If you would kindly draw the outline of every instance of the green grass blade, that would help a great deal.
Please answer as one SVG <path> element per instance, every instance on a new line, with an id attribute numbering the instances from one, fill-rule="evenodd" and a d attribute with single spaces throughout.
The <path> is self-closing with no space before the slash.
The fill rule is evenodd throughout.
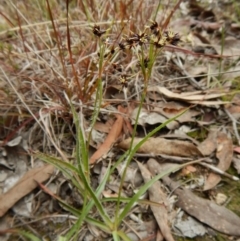
<path id="1" fill-rule="evenodd" d="M 120 241 L 120 238 L 117 231 L 113 231 L 112 233 L 113 239 L 115 241 Z"/>
<path id="2" fill-rule="evenodd" d="M 81 177 L 82 179 L 87 178 L 87 182 L 89 182 L 89 168 L 88 151 L 82 128 L 82 125 L 80 125 L 80 122 L 77 114 L 74 108 L 70 102 L 71 106 L 71 110 L 73 114 L 74 122 L 77 131 L 76 142 L 77 140 L 76 147 L 76 157 L 78 165 L 78 173 Z"/>
<path id="3" fill-rule="evenodd" d="M 129 203 L 125 206 L 123 210 L 120 214 L 118 218 L 118 226 L 127 215 L 131 209 L 138 200 L 148 189 L 151 186 L 158 180 L 165 176 L 166 175 L 171 174 L 169 173 L 174 172 L 185 166 L 185 164 L 184 164 L 180 166 L 176 168 L 176 167 L 170 169 L 160 174 L 159 174 L 152 179 L 148 182 L 143 185 L 139 190 L 131 199 Z"/>
<path id="4" fill-rule="evenodd" d="M 90 199 L 90 200 L 85 206 L 82 211 L 81 215 L 77 221 L 70 230 L 66 236 L 69 240 L 72 236 L 72 235 L 76 234 L 76 231 L 79 230 L 82 224 L 86 219 L 87 216 L 89 212 L 92 208 L 94 204 L 95 204 L 97 208 L 100 208 L 97 203 L 95 203 L 94 199 Z M 98 198 L 104 189 L 107 181 L 109 177 L 110 173 L 110 163 L 102 181 L 96 191 L 96 197 Z M 108 221 L 105 226 L 103 227 L 109 231 L 110 229 L 111 231 L 112 223 Z M 106 218 L 101 215 L 104 221 Z M 99 203 L 101 204 L 100 201 Z"/>
<path id="5" fill-rule="evenodd" d="M 102 81 L 100 77 L 97 81 L 98 81 L 96 94 L 96 98 L 94 104 L 94 109 L 93 114 L 91 118 L 92 120 L 91 119 L 90 130 L 88 140 L 87 146 L 89 146 L 90 140 L 92 135 L 92 131 L 95 124 L 99 115 L 101 107 L 102 99 L 102 94 L 103 92 Z"/>
<path id="6" fill-rule="evenodd" d="M 74 166 L 71 164 L 67 162 L 52 156 L 50 156 L 40 152 L 39 152 L 35 154 L 36 157 L 43 160 L 48 163 L 53 165 L 57 167 L 61 167 L 65 170 L 68 170 L 75 173 L 78 173 L 78 169 Z"/>
<path id="7" fill-rule="evenodd" d="M 121 240 L 127 241 L 131 241 L 131 240 L 124 232 L 120 231 L 118 231 L 118 235 L 123 239 Z"/>
<path id="8" fill-rule="evenodd" d="M 80 215 L 79 219 L 78 219 L 68 232 L 65 236 L 66 240 L 70 240 L 72 237 L 76 237 L 78 234 L 78 229 L 79 231 L 82 224 L 83 218 L 82 220 L 82 215 Z"/>
<path id="9" fill-rule="evenodd" d="M 106 225 L 102 222 L 96 220 L 90 217 L 86 217 L 86 220 L 85 221 L 90 224 L 94 226 L 99 228 L 107 233 L 109 233 L 110 235 L 111 231 L 107 225 Z"/>
<path id="10" fill-rule="evenodd" d="M 145 136 L 133 149 L 129 151 L 129 154 L 127 159 L 127 163 L 129 163 L 132 159 L 134 155 L 143 143 L 145 143 L 149 137 L 150 138 L 152 136 L 164 127 L 169 123 L 175 120 L 183 114 L 189 109 L 187 108 L 182 112 L 174 117 L 168 120 L 156 128 Z M 117 227 L 120 223 L 117 217 L 115 220 L 115 224 Z M 120 204 L 120 199 L 117 206 L 117 210 L 118 212 L 119 202 Z M 131 208 L 129 205 L 130 209 L 127 210 L 128 213 Z M 133 205 L 136 200 L 131 204 Z M 132 144 L 131 142 L 131 146 L 132 148 Z M 120 198 L 120 197 L 120 194 L 119 197 L 117 198 Z M 141 196 L 140 194 L 139 198 Z M 117 214 L 116 216 L 118 216 Z M 122 222 L 122 219 L 121 220 Z"/>
<path id="11" fill-rule="evenodd" d="M 33 234 L 29 232 L 21 230 L 16 230 L 17 232 L 18 233 L 26 238 L 27 238 L 33 241 L 41 241 L 41 239 L 40 239 Z"/>
<path id="12" fill-rule="evenodd" d="M 63 237 L 64 236 L 59 236 L 57 240 L 58 241 L 68 241 L 67 238 Z"/>
<path id="13" fill-rule="evenodd" d="M 78 190 L 82 191 L 83 189 L 81 185 L 74 177 L 73 173 L 78 173 L 78 169 L 73 166 L 73 165 L 62 160 L 39 152 L 40 153 L 36 153 L 36 157 L 50 164 L 51 164 L 61 171 L 67 178 L 69 178 L 75 187 L 79 189 Z"/>
<path id="14" fill-rule="evenodd" d="M 111 225 L 111 221 L 104 209 L 101 203 L 96 195 L 92 189 L 90 185 L 89 176 L 89 167 L 87 167 L 87 171 L 84 167 L 86 165 L 81 165 L 81 163 L 79 163 L 79 172 L 80 177 L 81 177 L 84 184 L 85 190 L 89 195 L 92 199 L 105 223 Z M 82 159 L 81 156 L 81 152 L 86 152 L 86 144 L 83 138 L 83 136 L 80 130 L 78 130 L 79 123 L 75 109 L 72 106 L 72 111 L 74 116 L 74 120 L 76 125 L 77 133 L 77 159 Z M 83 160 L 82 161 L 88 164 L 88 155 L 83 154 L 83 159 L 86 158 L 87 158 L 87 160 Z M 80 149 L 80 144 L 83 147 L 81 148 Z M 79 160 L 77 161 L 80 162 L 81 160 Z"/>

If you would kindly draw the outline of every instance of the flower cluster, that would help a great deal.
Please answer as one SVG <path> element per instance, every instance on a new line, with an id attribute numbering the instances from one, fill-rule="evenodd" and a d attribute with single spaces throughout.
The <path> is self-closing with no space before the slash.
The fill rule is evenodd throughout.
<path id="1" fill-rule="evenodd" d="M 127 37 L 123 38 L 123 40 L 122 41 L 118 43 L 118 49 L 121 50 L 130 49 L 137 46 L 141 46 L 145 44 L 154 44 L 157 48 L 161 48 L 168 44 L 175 45 L 177 45 L 180 40 L 180 37 L 178 33 L 175 33 L 169 30 L 164 30 L 166 31 L 162 32 L 157 22 L 152 22 L 151 26 L 147 27 L 143 32 L 138 33 L 134 33 Z M 106 33 L 106 30 L 102 30 L 101 31 L 100 26 L 96 25 L 93 28 L 93 34 L 99 37 Z M 116 49 L 112 48 L 111 49 L 111 54 L 113 54 L 114 53 Z M 150 29 L 150 33 L 149 33 L 148 29 Z"/>
<path id="2" fill-rule="evenodd" d="M 115 52 L 129 50 L 138 46 L 142 47 L 146 47 L 150 45 L 154 45 L 156 49 L 160 49 L 164 48 L 168 44 L 172 45 L 176 45 L 180 42 L 180 37 L 178 33 L 174 33 L 173 31 L 169 30 L 162 30 L 157 22 L 152 22 L 152 24 L 146 27 L 143 32 L 137 33 L 133 33 L 128 36 L 122 37 L 121 41 L 117 42 L 119 35 L 116 41 L 109 43 L 108 38 L 105 42 L 108 46 L 111 45 L 111 47 L 107 49 L 103 56 L 105 58 L 113 56 Z M 99 38 L 106 33 L 106 30 L 101 30 L 99 25 L 94 25 L 92 30 L 93 34 Z M 128 87 L 127 86 L 128 80 L 127 75 L 122 73 L 119 79 L 119 81 L 124 88 Z M 147 70 L 149 66 L 149 56 L 143 58 L 143 65 Z M 100 54 L 97 55 L 100 56 Z"/>

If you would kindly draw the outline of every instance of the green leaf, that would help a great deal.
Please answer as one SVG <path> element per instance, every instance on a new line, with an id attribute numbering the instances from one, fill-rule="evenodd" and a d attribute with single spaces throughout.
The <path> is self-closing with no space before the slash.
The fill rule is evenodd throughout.
<path id="1" fill-rule="evenodd" d="M 38 238 L 38 237 L 31 233 L 27 231 L 21 230 L 16 230 L 16 232 L 25 237 L 33 241 L 40 241 L 42 240 Z"/>
<path id="2" fill-rule="evenodd" d="M 118 231 L 118 235 L 125 241 L 131 241 L 131 239 L 123 232 L 122 231 Z"/>
<path id="3" fill-rule="evenodd" d="M 176 116 L 168 120 L 164 123 L 159 126 L 145 136 L 130 152 L 127 158 L 127 163 L 130 163 L 134 155 L 143 143 L 145 143 L 149 137 L 150 138 L 152 136 L 164 127 L 169 123 L 176 119 L 187 111 L 189 109 L 185 109 L 185 110 Z M 119 225 L 123 219 L 127 214 L 130 210 L 134 204 L 138 199 L 148 188 L 147 184 L 146 184 L 138 191 L 140 192 L 136 193 L 129 203 L 126 205 L 123 211 L 120 215 L 116 215 L 117 218 L 115 220 L 115 226 L 119 226 Z M 167 171 L 166 174 L 163 175 L 158 177 L 157 179 L 155 176 L 156 180 L 157 180 L 164 176 L 165 175 L 169 173 Z M 117 214 L 120 200 L 120 194 L 119 197 L 119 201 L 118 203 L 116 212 Z M 140 191 L 143 190 L 145 191 Z M 127 164 L 126 166 L 128 166 Z M 152 183 L 154 183 L 153 181 Z M 146 187 L 147 185 L 147 189 Z"/>

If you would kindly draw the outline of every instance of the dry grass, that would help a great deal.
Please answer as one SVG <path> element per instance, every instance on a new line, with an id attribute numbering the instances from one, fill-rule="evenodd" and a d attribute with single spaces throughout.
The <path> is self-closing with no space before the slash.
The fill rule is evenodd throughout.
<path id="1" fill-rule="evenodd" d="M 73 1 L 69 3 L 69 12 L 67 21 L 67 10 L 64 2 L 46 1 L 21 1 L 8 1 L 2 6 L 1 43 L 1 91 L 2 107 L 4 114 L 2 121 L 5 127 L 11 125 L 11 131 L 7 130 L 2 127 L 3 139 L 11 139 L 11 132 L 18 131 L 14 127 L 26 125 L 34 119 L 37 123 L 39 119 L 39 111 L 56 117 L 64 123 L 69 123 L 69 106 L 64 96 L 65 92 L 73 102 L 82 101 L 84 110 L 94 109 L 95 92 L 97 87 L 98 79 L 102 79 L 104 88 L 105 98 L 109 98 L 107 88 L 117 84 L 121 90 L 120 78 L 122 73 L 117 70 L 123 69 L 133 87 L 130 94 L 139 93 L 142 80 L 138 58 L 130 51 L 115 54 L 114 58 L 105 58 L 102 65 L 99 61 L 99 41 L 104 41 L 98 39 L 92 32 L 93 25 L 98 24 L 102 29 L 106 29 L 109 40 L 108 49 L 103 50 L 105 55 L 111 50 L 112 46 L 116 46 L 121 42 L 122 38 L 145 29 L 146 25 L 150 25 L 151 16 L 157 9 L 157 3 L 149 1 L 122 1 L 118 2 L 104 1 L 96 3 L 92 1 Z M 172 6 L 168 4 L 160 6 L 164 8 L 162 13 L 167 14 Z M 116 102 L 112 98 L 111 103 Z M 155 80 L 159 77 L 155 75 Z"/>
<path id="2" fill-rule="evenodd" d="M 0 132 L 2 146 L 18 135 L 25 135 L 30 148 L 29 153 L 32 159 L 28 166 L 33 167 L 36 160 L 32 154 L 36 151 L 60 158 L 63 162 L 76 165 L 76 143 L 80 144 L 76 133 L 82 129 L 81 138 L 86 141 L 86 151 L 92 154 L 92 147 L 98 148 L 97 144 L 91 140 L 93 127 L 97 120 L 104 122 L 115 119 L 116 114 L 120 112 L 117 106 L 121 104 L 133 110 L 137 106 L 143 107 L 149 102 L 148 108 L 153 108 L 154 104 L 146 98 L 146 86 L 159 84 L 168 87 L 178 86 L 176 90 L 188 90 L 189 83 L 178 77 L 189 74 L 181 66 L 181 62 L 171 62 L 169 56 L 160 55 L 166 44 L 170 43 L 174 45 L 179 41 L 179 36 L 174 33 L 170 39 L 171 32 L 167 30 L 168 23 L 178 17 L 179 1 L 129 0 L 110 1 L 102 0 L 98 1 L 94 0 L 28 0 L 24 1 L 10 0 L 4 2 L 0 7 Z M 79 190 L 72 189 L 68 197 L 67 191 L 62 199 L 77 209 L 86 201 L 78 191 L 84 191 L 84 184 L 79 176 L 75 177 L 78 182 Z M 88 225 L 81 226 L 79 240 L 83 240 L 85 234 L 91 231 L 95 236 L 101 235 L 103 241 L 109 238 L 109 230 L 105 232 L 97 228 L 87 220 Z M 83 171 L 92 186 L 93 190 L 99 185 L 98 166 L 94 170 L 89 170 L 89 166 Z M 118 200 L 116 212 L 116 202 L 100 203 L 112 218 L 123 207 Z M 58 229 L 50 238 L 52 240 L 72 227 L 76 217 L 71 215 L 70 221 Z M 44 225 L 27 226 L 28 230 L 35 233 L 37 237 L 49 233 Z M 48 218 L 59 218 L 65 215 L 65 208 L 59 206 L 48 213 Z M 35 206 L 34 221 L 41 221 L 40 216 L 46 213 L 39 203 Z M 120 225 L 116 220 L 111 231 L 121 226 L 121 230 L 134 229 L 125 219 Z M 52 179 L 61 180 L 61 185 L 67 190 L 70 182 L 61 174 L 57 173 Z M 119 179 L 119 175 L 114 173 L 108 177 L 117 179 L 120 192 L 124 185 L 124 181 Z M 88 212 L 99 221 L 101 217 L 95 207 Z M 193 61 L 195 65 L 216 60 L 200 58 Z M 124 136 L 131 135 L 131 130 L 135 136 L 137 125 L 134 130 L 129 127 Z M 119 153 L 117 150 L 113 159 L 114 165 Z M 159 28 L 161 33 L 152 37 Z M 126 113 L 121 112 L 121 116 L 126 117 Z M 107 166 L 107 162 L 103 162 L 103 167 Z M 54 217 L 53 212 L 59 212 Z M 156 27 L 154 21 L 159 22 Z M 214 80 L 213 85 L 219 82 Z M 78 115 L 80 122 L 76 121 Z M 41 195 L 37 193 L 36 198 Z"/>
<path id="3" fill-rule="evenodd" d="M 72 123 L 74 118 L 69 103 L 73 103 L 77 112 L 80 112 L 84 121 L 81 128 L 89 131 L 84 134 L 87 139 L 95 120 L 101 115 L 111 115 L 118 112 L 116 105 L 122 101 L 123 94 L 127 103 L 135 95 L 135 102 L 139 102 L 144 83 L 151 78 L 142 72 L 142 68 L 146 69 L 147 61 L 144 63 L 145 67 L 141 67 L 139 60 L 139 50 L 137 46 L 141 40 L 127 41 L 135 33 L 139 34 L 152 24 L 149 20 L 154 20 L 154 14 L 161 8 L 161 15 L 157 14 L 156 20 L 163 23 L 174 7 L 173 3 L 167 2 L 158 6 L 157 1 L 91 1 L 65 1 L 44 0 L 35 0 L 33 1 L 5 1 L 0 10 L 1 15 L 0 30 L 0 78 L 1 124 L 0 131 L 3 146 L 14 137 L 18 135 L 27 134 L 29 146 L 35 151 L 39 151 L 56 156 L 60 156 L 67 163 L 75 153 L 75 128 Z M 140 47 L 145 55 L 150 45 L 142 42 Z M 127 85 L 122 81 L 128 81 L 128 93 L 122 92 L 123 86 Z M 103 36 L 95 31 L 107 30 Z M 42 215 L 42 209 L 38 209 L 35 215 Z M 103 94 L 99 97 L 99 88 L 103 88 L 100 92 Z M 157 80 L 158 71 L 154 72 Z M 119 94 L 120 98 L 112 97 Z M 110 213 L 111 207 L 106 207 Z M 164 47 L 164 43 L 157 48 Z M 161 42 L 157 38 L 156 43 Z M 30 164 L 34 167 L 34 161 Z M 110 53 L 114 48 L 115 52 Z"/>

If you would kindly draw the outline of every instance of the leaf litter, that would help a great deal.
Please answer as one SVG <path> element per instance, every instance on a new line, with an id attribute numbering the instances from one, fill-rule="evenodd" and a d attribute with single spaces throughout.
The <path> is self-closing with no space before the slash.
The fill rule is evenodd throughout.
<path id="1" fill-rule="evenodd" d="M 197 156 L 201 156 L 201 153 L 195 145 L 187 141 L 177 140 L 169 140 L 166 138 L 162 138 L 158 137 L 156 138 L 149 138 L 137 151 L 137 153 L 147 153 L 155 155 L 160 155 L 162 154 L 171 156 L 192 157 Z M 125 149 L 129 149 L 131 143 L 131 139 L 129 138 L 128 138 L 119 143 L 119 147 Z M 134 138 L 133 145 L 134 146 L 135 146 L 143 139 L 139 138 Z"/>
<path id="2" fill-rule="evenodd" d="M 5 193 L 1 195 L 0 200 L 0 216 L 2 217 L 16 202 L 36 188 L 38 185 L 37 181 L 38 182 L 43 182 L 49 178 L 52 174 L 55 168 L 51 165 L 47 165 L 37 168 L 35 168 L 29 171 L 9 190 Z"/>
<path id="3" fill-rule="evenodd" d="M 116 142 L 120 135 L 123 127 L 123 118 L 121 115 L 117 114 L 116 116 L 117 118 L 104 142 L 102 144 L 95 153 L 91 156 L 90 160 L 90 164 L 93 164 L 105 154 L 109 151 L 115 142 Z"/>
<path id="4" fill-rule="evenodd" d="M 221 196 L 219 190 L 233 177 L 228 171 L 239 174 L 239 139 L 238 135 L 239 123 L 239 100 L 238 87 L 239 70 L 237 61 L 239 57 L 239 30 L 231 17 L 223 24 L 226 18 L 221 11 L 222 6 L 231 7 L 222 0 L 208 8 L 196 1 L 182 2 L 180 6 L 181 18 L 170 22 L 171 28 L 182 34 L 182 42 L 180 47 L 167 46 L 166 55 L 159 57 L 147 89 L 147 98 L 140 113 L 136 136 L 132 146 L 136 146 L 153 127 L 162 123 L 184 110 L 188 109 L 185 113 L 170 123 L 153 137 L 149 138 L 138 150 L 134 157 L 138 162 L 139 167 L 129 166 L 124 182 L 122 195 L 130 198 L 141 184 L 143 178 L 145 183 L 160 170 L 160 164 L 167 169 L 188 161 L 201 160 L 197 165 L 192 165 L 157 182 L 148 191 L 151 211 L 133 210 L 130 227 L 138 226 L 142 222 L 142 236 L 128 230 L 127 234 L 135 240 L 154 238 L 159 235 L 154 222 L 148 224 L 154 235 L 146 232 L 147 223 L 145 219 L 153 215 L 157 221 L 163 237 L 167 240 L 177 240 L 172 230 L 171 225 L 181 231 L 180 236 L 194 237 L 208 232 L 203 224 L 227 235 L 240 236 L 238 228 L 240 225 L 238 216 L 220 204 L 226 203 L 226 195 Z M 26 103 L 33 112 L 45 109 L 52 110 L 51 115 L 57 117 L 46 121 L 46 125 L 52 127 L 47 131 L 56 135 L 57 146 L 72 160 L 75 142 L 68 137 L 75 134 L 71 124 L 71 116 L 68 115 L 61 92 L 66 90 L 65 84 L 61 85 L 62 90 L 58 92 L 59 81 L 64 79 L 59 68 L 60 64 L 53 61 L 51 66 L 44 58 L 49 50 L 44 48 L 45 43 L 40 41 L 39 45 L 41 54 L 35 53 L 31 47 L 26 45 L 29 56 L 35 54 L 47 67 L 47 71 L 35 61 L 27 64 L 25 54 L 23 59 L 15 53 L 16 63 L 22 69 L 19 76 L 14 76 L 10 58 L 2 68 L 11 70 L 8 75 L 19 84 L 17 78 L 23 80 L 18 91 L 26 97 Z M 128 150 L 131 146 L 131 136 L 139 107 L 139 94 L 142 90 L 139 76 L 130 81 L 125 95 L 119 83 L 118 89 L 113 88 L 121 72 L 114 67 L 117 74 L 110 77 L 105 75 L 108 96 L 107 105 L 120 106 L 114 112 L 115 121 L 108 108 L 102 104 L 98 121 L 94 127 L 99 133 L 94 133 L 95 143 L 100 144 L 90 158 L 90 162 L 94 167 L 99 166 L 99 172 L 93 172 L 93 185 L 100 184 L 105 174 L 107 157 L 113 164 L 122 150 Z M 42 182 L 48 180 L 53 173 L 53 167 L 49 165 L 27 171 L 15 185 L 0 197 L 1 215 L 5 214 L 18 200 L 30 193 Z M 2 136 L 1 140 L 7 140 L 13 136 L 17 137 L 8 143 L 14 147 L 21 139 L 16 131 L 23 132 L 29 127 L 21 123 L 19 129 L 14 129 L 20 121 L 11 117 L 11 110 L 21 117 L 29 113 L 10 105 L 4 110 L 7 116 L 3 122 L 6 126 L 0 128 Z M 96 55 L 91 53 L 77 41 L 73 44 L 85 50 L 73 56 L 78 62 L 80 72 L 89 69 L 89 79 L 84 89 L 90 88 L 96 78 L 92 75 L 98 70 L 94 64 Z M 35 149 L 57 155 L 46 134 L 42 134 L 36 125 L 29 126 L 33 134 L 31 142 Z M 74 195 L 74 190 L 68 183 L 68 179 L 60 175 L 57 183 L 61 191 L 54 195 L 64 196 L 65 200 L 79 207 L 81 197 Z M 120 187 L 119 182 L 126 162 L 122 162 L 111 177 L 102 194 L 106 197 L 116 197 Z M 133 59 L 124 71 L 132 77 L 132 70 L 139 67 L 135 58 L 127 51 L 122 54 L 124 59 Z M 12 171 L 11 160 L 4 153 L 1 157 L 1 166 Z M 13 101 L 1 83 L 0 94 L 0 101 Z M 220 206 L 209 200 L 208 192 L 217 190 Z M 97 228 L 93 227 L 90 232 L 86 231 L 86 235 L 90 240 L 101 233 Z M 9 36 L 8 42 L 12 42 L 14 51 L 21 51 L 21 47 Z M 185 126 L 185 135 L 189 138 L 183 139 L 175 133 Z M 89 118 L 90 102 L 80 111 Z M 75 30 L 71 33 L 78 39 L 79 35 L 74 32 L 79 26 L 73 21 L 72 26 Z M 47 34 L 47 41 L 52 44 L 56 41 L 52 35 Z M 154 156 L 159 162 L 146 161 L 147 156 Z M 1 180 L 10 180 L 4 169 Z M 51 58 L 57 58 L 58 53 L 52 48 Z M 227 35 L 222 46 L 222 32 Z M 73 59 L 67 56 L 65 60 L 72 63 Z M 5 134 L 5 130 L 13 129 L 12 133 Z M 136 221 L 139 213 L 144 217 Z M 72 99 L 77 102 L 75 91 Z M 78 58 L 86 55 L 86 61 Z M 238 205 L 235 211 L 240 216 Z M 233 186 L 238 188 L 237 182 L 233 182 Z M 94 95 L 92 90 L 86 96 Z M 74 84 L 69 82 L 69 90 Z M 60 208 L 52 209 L 60 213 Z M 125 61 L 116 58 L 121 64 Z M 133 28 L 135 23 L 129 20 Z M 51 74 L 52 66 L 56 69 Z M 24 30 L 21 35 L 26 38 Z M 63 113 L 58 112 L 57 105 Z M 29 92 L 28 83 L 32 87 Z M 232 162 L 236 170 L 232 170 Z M 176 211 L 176 207 L 184 211 Z M 59 24 L 59 30 L 64 27 Z M 172 201 L 176 196 L 178 201 Z M 31 108 L 33 103 L 38 105 Z M 158 15 L 158 22 L 162 16 Z M 82 27 L 83 35 L 86 31 Z M 139 169 L 143 175 L 141 179 Z M 1 59 L 5 56 L 4 50 Z M 140 208 L 141 204 L 134 207 Z M 39 212 L 44 211 L 40 207 Z M 32 29 L 25 26 L 29 31 Z"/>
<path id="5" fill-rule="evenodd" d="M 223 206 L 220 206 L 213 202 L 199 197 L 189 190 L 183 187 L 178 183 L 170 179 L 169 177 L 165 176 L 162 180 L 178 197 L 176 205 L 181 208 L 186 212 L 197 219 L 201 222 L 206 224 L 218 231 L 230 235 L 239 236 L 240 234 L 239 225 L 240 227 L 240 218 L 234 213 Z M 157 161 L 152 158 L 148 163 L 148 167 L 153 174 L 157 174 L 162 171 L 161 167 Z"/>
<path id="6" fill-rule="evenodd" d="M 166 207 L 167 203 L 167 197 L 165 193 L 162 190 L 159 182 L 155 182 L 148 190 L 149 196 L 149 200 L 151 201 L 160 203 L 161 204 L 160 208 L 153 205 L 150 205 L 154 216 L 158 224 L 162 234 L 166 241 L 174 241 L 174 239 L 171 233 L 171 230 L 168 224 L 168 212 Z M 151 174 L 147 169 L 145 166 L 140 163 L 138 163 L 140 170 L 144 180 L 144 182 L 148 182 L 151 178 Z"/>

